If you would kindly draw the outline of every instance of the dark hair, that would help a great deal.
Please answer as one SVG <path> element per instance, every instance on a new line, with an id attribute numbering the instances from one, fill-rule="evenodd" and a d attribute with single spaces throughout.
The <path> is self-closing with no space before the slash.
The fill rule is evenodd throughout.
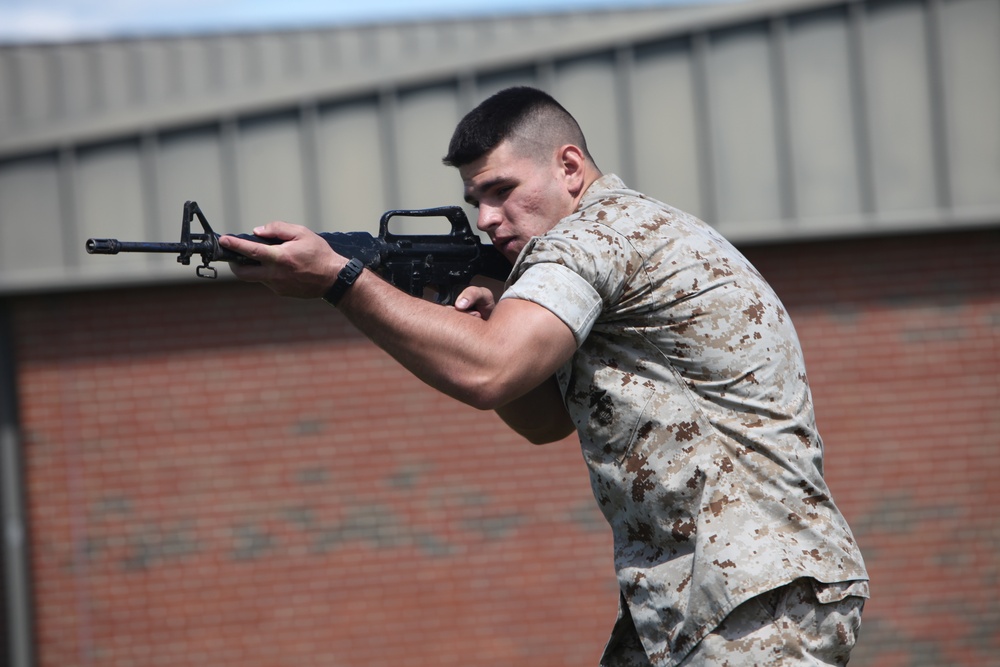
<path id="1" fill-rule="evenodd" d="M 455 167 L 461 167 L 479 159 L 505 140 L 511 138 L 516 133 L 532 140 L 576 144 L 590 158 L 582 131 L 571 114 L 546 92 L 530 87 L 522 86 L 504 89 L 485 100 L 463 118 L 457 126 L 452 136 L 447 154 L 443 159 L 444 164 Z"/>

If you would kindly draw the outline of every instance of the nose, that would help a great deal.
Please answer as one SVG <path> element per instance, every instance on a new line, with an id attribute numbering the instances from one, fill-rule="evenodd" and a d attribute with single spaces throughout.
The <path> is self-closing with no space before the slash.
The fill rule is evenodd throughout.
<path id="1" fill-rule="evenodd" d="M 502 216 L 499 208 L 481 204 L 478 211 L 477 228 L 481 231 L 490 234 L 498 228 L 502 221 Z"/>

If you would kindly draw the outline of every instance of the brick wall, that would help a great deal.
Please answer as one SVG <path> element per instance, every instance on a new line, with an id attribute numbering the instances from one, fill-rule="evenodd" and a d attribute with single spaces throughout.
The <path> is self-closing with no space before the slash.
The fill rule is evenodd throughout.
<path id="1" fill-rule="evenodd" d="M 866 608 L 861 642 L 851 665 L 906 666 L 1000 665 L 1000 483 L 1000 233 L 993 231 L 752 249 L 747 254 L 775 286 L 792 315 L 802 341 L 817 408 L 817 420 L 826 445 L 827 478 L 864 551 L 873 583 L 873 597 Z"/>
<path id="2" fill-rule="evenodd" d="M 358 665 L 594 665 L 613 622 L 617 600 L 608 531 L 595 507 L 575 440 L 536 448 L 509 434 L 493 415 L 476 411 L 425 388 L 355 333 L 326 304 L 278 299 L 261 287 L 206 281 L 194 285 L 19 298 L 13 304 L 30 516 L 39 665 Z M 1000 470 L 1000 282 L 996 275 L 1000 236 L 991 232 L 751 248 L 747 252 L 785 301 L 802 337 L 827 449 L 827 477 L 867 556 L 874 588 L 854 665 L 987 665 L 1000 650 L 998 474 Z"/>

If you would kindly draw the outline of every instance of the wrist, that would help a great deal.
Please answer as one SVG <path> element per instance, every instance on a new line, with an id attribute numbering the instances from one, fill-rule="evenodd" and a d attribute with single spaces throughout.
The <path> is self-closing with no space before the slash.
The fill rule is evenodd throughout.
<path id="1" fill-rule="evenodd" d="M 360 259 L 354 258 L 349 261 L 339 272 L 334 282 L 322 298 L 332 305 L 336 306 L 344 295 L 353 285 L 364 269 L 364 264 Z"/>

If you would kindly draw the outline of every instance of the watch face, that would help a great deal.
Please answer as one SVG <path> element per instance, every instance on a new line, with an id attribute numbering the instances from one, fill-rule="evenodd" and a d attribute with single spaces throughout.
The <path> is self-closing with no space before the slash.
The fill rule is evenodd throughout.
<path id="1" fill-rule="evenodd" d="M 337 278 L 344 281 L 349 285 L 354 282 L 364 269 L 364 265 L 362 261 L 356 258 L 354 258 L 343 268 Z"/>

